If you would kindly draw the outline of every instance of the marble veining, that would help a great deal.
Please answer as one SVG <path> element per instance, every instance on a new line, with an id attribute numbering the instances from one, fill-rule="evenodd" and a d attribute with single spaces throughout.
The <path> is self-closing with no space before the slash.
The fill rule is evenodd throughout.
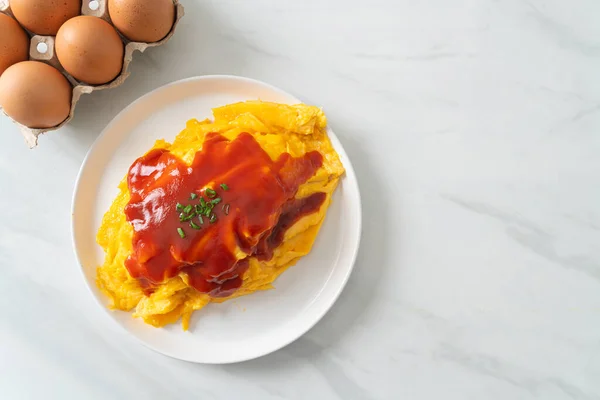
<path id="1" fill-rule="evenodd" d="M 377 0 L 373 1 L 309 0 L 298 2 L 267 0 L 184 0 L 186 14 L 174 38 L 165 46 L 150 50 L 132 64 L 132 75 L 121 87 L 83 97 L 69 126 L 41 138 L 39 148 L 30 152 L 8 118 L 0 118 L 0 345 L 1 399 L 344 399 L 495 399 L 600 400 L 600 3 L 596 0 Z M 355 271 L 337 303 L 321 322 L 298 341 L 266 357 L 236 365 L 206 366 L 177 361 L 150 351 L 119 331 L 88 295 L 71 249 L 70 228 L 71 195 L 79 166 L 97 134 L 124 107 L 146 92 L 174 80 L 202 74 L 237 74 L 263 80 L 287 90 L 307 102 L 323 107 L 354 164 L 364 201 L 364 233 Z"/>

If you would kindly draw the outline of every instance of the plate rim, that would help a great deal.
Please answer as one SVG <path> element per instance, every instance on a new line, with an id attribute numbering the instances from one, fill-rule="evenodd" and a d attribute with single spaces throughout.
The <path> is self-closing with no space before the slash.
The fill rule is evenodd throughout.
<path id="1" fill-rule="evenodd" d="M 275 352 L 289 345 L 310 331 L 331 309 L 336 302 L 346 286 L 355 266 L 362 238 L 362 201 L 357 178 L 352 163 L 341 142 L 328 123 L 327 132 L 331 141 L 337 144 L 336 151 L 349 162 L 344 165 L 346 178 L 350 182 L 354 182 L 358 212 L 356 224 L 357 236 L 353 249 L 348 270 L 341 281 L 337 290 L 320 312 L 316 313 L 314 317 L 304 326 L 296 331 L 283 341 L 275 346 L 266 350 L 262 350 L 253 355 L 222 361 L 200 361 L 190 358 L 185 358 L 160 350 L 136 335 L 121 324 L 108 308 L 102 303 L 94 291 L 84 272 L 84 267 L 79 253 L 75 231 L 75 227 L 77 219 L 75 214 L 76 202 L 81 189 L 81 178 L 97 146 L 119 120 L 138 104 L 160 91 L 172 86 L 204 80 L 224 79 L 261 85 L 279 94 L 287 96 L 297 103 L 303 103 L 297 97 L 275 86 L 260 80 L 241 76 L 224 74 L 213 74 L 190 77 L 174 81 L 158 87 L 139 97 L 130 103 L 124 108 L 105 126 L 87 151 L 77 174 L 71 200 L 71 242 L 76 259 L 80 275 L 84 282 L 87 290 L 99 307 L 103 310 L 103 314 L 111 320 L 113 324 L 118 326 L 120 330 L 133 338 L 146 347 L 160 354 L 176 359 L 194 363 L 220 365 L 237 363 L 259 358 Z"/>

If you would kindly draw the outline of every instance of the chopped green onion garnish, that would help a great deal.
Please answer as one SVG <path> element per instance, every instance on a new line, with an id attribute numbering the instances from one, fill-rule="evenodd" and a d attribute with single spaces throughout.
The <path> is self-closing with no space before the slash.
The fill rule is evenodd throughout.
<path id="1" fill-rule="evenodd" d="M 191 220 L 195 217 L 198 217 L 199 224 L 202 225 L 204 223 L 203 216 L 209 219 L 210 223 L 213 223 L 217 221 L 217 216 L 213 211 L 216 205 L 222 202 L 222 198 L 217 196 L 217 192 L 211 188 L 206 188 L 204 191 L 205 195 L 211 200 L 206 200 L 204 197 L 199 195 L 195 192 L 190 193 L 190 201 L 199 198 L 199 204 L 191 205 L 193 204 L 184 205 L 180 203 L 176 203 L 176 208 L 179 212 L 179 218 L 180 222 L 189 222 L 189 225 L 194 229 L 202 229 L 196 222 Z M 222 209 L 225 215 L 229 214 L 230 205 L 227 204 L 222 205 Z M 182 228 L 177 228 L 179 235 L 183 238 L 185 238 L 185 233 Z M 221 183 L 220 188 L 226 191 L 229 190 L 229 186 L 225 183 Z"/>
<path id="2" fill-rule="evenodd" d="M 195 224 L 193 220 L 190 221 L 190 226 L 194 229 L 198 230 L 202 228 L 196 224 Z"/>
<path id="3" fill-rule="evenodd" d="M 182 228 L 177 228 L 177 231 L 179 235 L 182 239 L 186 237 L 185 233 Z"/>

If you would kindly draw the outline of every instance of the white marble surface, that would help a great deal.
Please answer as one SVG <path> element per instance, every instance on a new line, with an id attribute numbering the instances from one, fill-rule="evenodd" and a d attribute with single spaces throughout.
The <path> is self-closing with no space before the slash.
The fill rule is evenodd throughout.
<path id="1" fill-rule="evenodd" d="M 2 399 L 347 399 L 600 399 L 600 2 L 596 0 L 400 0 L 210 1 L 184 0 L 187 14 L 170 44 L 135 57 L 131 76 L 122 87 L 84 97 L 70 126 L 44 137 L 35 151 L 26 149 L 16 128 L 4 117 L 0 118 L 0 389 Z M 70 241 L 70 200 L 75 178 L 85 153 L 99 132 L 122 108 L 141 95 L 165 83 L 190 76 L 217 73 L 242 75 L 263 80 L 292 92 L 306 102 L 323 106 L 355 165 L 364 199 L 364 236 L 356 268 L 342 296 L 322 322 L 294 344 L 261 359 L 230 366 L 195 365 L 170 359 L 144 348 L 114 327 L 92 300 L 77 269 Z"/>

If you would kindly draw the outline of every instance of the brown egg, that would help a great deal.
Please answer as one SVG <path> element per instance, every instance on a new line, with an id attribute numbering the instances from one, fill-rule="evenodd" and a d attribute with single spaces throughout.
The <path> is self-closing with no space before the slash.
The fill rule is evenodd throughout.
<path id="1" fill-rule="evenodd" d="M 4 14 L 0 13 L 0 75 L 10 66 L 18 62 L 24 61 L 28 59 L 29 45 L 29 38 L 25 32 L 14 19 Z"/>
<path id="2" fill-rule="evenodd" d="M 42 35 L 56 35 L 61 25 L 69 19 L 74 17 L 80 14 L 81 6 L 81 0 L 10 0 L 10 7 L 15 17 L 23 27 L 35 34 Z"/>
<path id="3" fill-rule="evenodd" d="M 76 79 L 92 85 L 97 85 L 109 82 L 118 76 L 122 69 L 124 54 L 124 46 L 116 30 L 107 22 L 97 17 L 89 16 L 78 16 L 67 21 L 58 31 L 55 42 L 55 50 L 58 58 L 64 69 Z"/>
<path id="4" fill-rule="evenodd" d="M 156 42 L 164 38 L 170 31 L 174 23 L 175 11 L 175 7 L 172 0 L 108 0 L 108 9 L 111 20 L 120 33 L 131 41 L 152 43 L 150 42 Z"/>
<path id="5" fill-rule="evenodd" d="M 47 64 L 36 61 L 23 61 L 9 67 L 0 77 L 0 105 L 6 114 L 18 122 L 30 128 L 48 128 L 56 126 L 68 117 L 70 110 L 72 94 L 71 86 L 65 77 L 56 69 Z"/>

